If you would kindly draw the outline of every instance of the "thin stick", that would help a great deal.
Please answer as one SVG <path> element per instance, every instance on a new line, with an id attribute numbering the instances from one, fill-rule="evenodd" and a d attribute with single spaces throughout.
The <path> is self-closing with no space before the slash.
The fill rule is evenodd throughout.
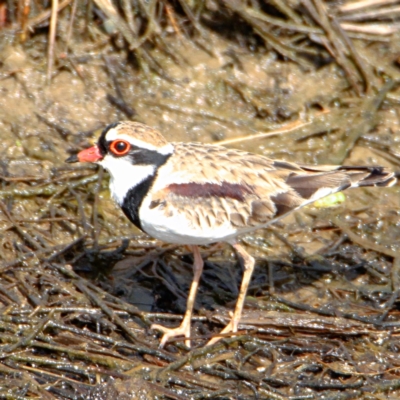
<path id="1" fill-rule="evenodd" d="M 51 17 L 50 24 L 49 40 L 48 49 L 48 54 L 47 77 L 47 83 L 49 84 L 51 80 L 52 70 L 53 70 L 54 56 L 54 50 L 56 31 L 57 20 L 58 10 L 58 0 L 53 0 L 52 3 Z"/>
<path id="2" fill-rule="evenodd" d="M 66 53 L 68 53 L 68 49 L 70 40 L 72 35 L 73 25 L 75 18 L 77 6 L 77 0 L 74 0 L 72 6 L 70 18 L 67 35 L 66 40 Z"/>
<path id="3" fill-rule="evenodd" d="M 338 7 L 338 10 L 342 12 L 351 12 L 356 10 L 363 9 L 371 7 L 377 7 L 388 6 L 388 5 L 397 3 L 398 0 L 361 0 L 361 1 L 344 4 Z"/>
<path id="4" fill-rule="evenodd" d="M 268 132 L 264 132 L 253 135 L 246 136 L 232 139 L 229 139 L 215 143 L 217 145 L 224 145 L 236 143 L 245 141 L 258 139 L 270 137 L 279 135 L 293 131 L 311 124 L 311 122 L 302 123 L 300 122 L 293 122 L 295 123 L 290 123 L 281 128 L 274 131 Z"/>
<path id="5" fill-rule="evenodd" d="M 45 23 L 45 22 L 51 15 L 52 11 L 50 11 L 46 10 L 37 16 L 33 18 L 28 21 L 27 29 L 32 31 L 35 27 Z M 59 5 L 58 7 L 58 11 L 60 11 L 70 4 L 71 0 L 63 0 Z"/>

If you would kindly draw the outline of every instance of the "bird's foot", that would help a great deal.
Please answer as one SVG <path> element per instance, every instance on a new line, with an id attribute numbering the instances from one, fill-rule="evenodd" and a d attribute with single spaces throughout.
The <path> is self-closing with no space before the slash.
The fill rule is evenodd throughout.
<path id="1" fill-rule="evenodd" d="M 212 345 L 219 341 L 219 340 L 223 339 L 224 335 L 228 333 L 236 333 L 238 330 L 239 319 L 230 313 L 231 317 L 231 320 L 219 334 L 215 336 L 206 344 L 207 346 Z"/>
<path id="2" fill-rule="evenodd" d="M 190 348 L 191 347 L 190 334 L 190 319 L 188 322 L 184 319 L 181 324 L 181 325 L 175 328 L 170 328 L 157 324 L 152 324 L 151 329 L 160 331 L 164 333 L 160 342 L 159 348 L 163 348 L 168 341 L 172 338 L 183 336 L 186 338 L 185 345 Z"/>

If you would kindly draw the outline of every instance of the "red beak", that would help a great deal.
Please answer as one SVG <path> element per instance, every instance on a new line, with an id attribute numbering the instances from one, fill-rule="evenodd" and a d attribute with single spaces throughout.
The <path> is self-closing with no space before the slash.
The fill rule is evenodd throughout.
<path id="1" fill-rule="evenodd" d="M 98 146 L 93 146 L 78 153 L 77 155 L 79 162 L 96 162 L 102 159 L 103 157 Z"/>
<path id="2" fill-rule="evenodd" d="M 74 155 L 70 157 L 65 161 L 71 163 L 78 162 L 89 162 L 93 163 L 99 161 L 103 159 L 103 155 L 102 155 L 98 146 L 97 145 L 86 149 L 85 149 L 81 151 L 76 155 Z"/>

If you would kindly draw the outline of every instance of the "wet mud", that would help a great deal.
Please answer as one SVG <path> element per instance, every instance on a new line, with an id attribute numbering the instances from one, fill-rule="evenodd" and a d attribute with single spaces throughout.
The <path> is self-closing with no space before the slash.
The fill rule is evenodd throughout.
<path id="1" fill-rule="evenodd" d="M 8 1 L 0 5 L 0 398 L 11 399 L 355 399 L 395 399 L 400 397 L 399 351 L 400 235 L 400 187 L 364 188 L 344 192 L 344 197 L 311 205 L 281 220 L 271 228 L 244 236 L 241 241 L 257 260 L 237 337 L 229 336 L 209 348 L 203 345 L 227 323 L 238 293 L 242 270 L 230 247 L 222 244 L 201 248 L 205 264 L 192 325 L 192 350 L 179 339 L 159 349 L 160 334 L 150 329 L 153 322 L 174 326 L 181 320 L 192 275 L 192 257 L 186 248 L 155 241 L 132 226 L 109 196 L 107 174 L 95 166 L 66 164 L 64 160 L 96 139 L 106 124 L 128 119 L 143 122 L 157 128 L 171 141 L 217 143 L 295 162 L 317 164 L 380 165 L 400 172 L 399 106 L 400 102 L 399 20 L 398 3 L 387 0 L 375 5 L 366 2 L 280 1 L 139 1 L 97 2 L 63 1 L 51 12 L 50 3 Z"/>

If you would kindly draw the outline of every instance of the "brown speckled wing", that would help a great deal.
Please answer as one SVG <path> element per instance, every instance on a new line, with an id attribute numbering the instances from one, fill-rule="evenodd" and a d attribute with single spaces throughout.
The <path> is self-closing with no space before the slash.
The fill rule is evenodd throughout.
<path id="1" fill-rule="evenodd" d="M 216 146 L 185 143 L 175 143 L 175 152 L 160 170 L 157 181 L 161 182 L 153 188 L 150 208 L 157 207 L 168 215 L 175 212 L 186 213 L 188 218 L 201 227 L 207 228 L 228 222 L 239 231 L 243 231 L 265 225 L 277 218 L 295 209 L 327 195 L 350 187 L 378 185 L 389 185 L 394 179 L 393 174 L 382 168 L 326 166 L 302 166 L 283 161 L 274 161 L 262 156 Z"/>

